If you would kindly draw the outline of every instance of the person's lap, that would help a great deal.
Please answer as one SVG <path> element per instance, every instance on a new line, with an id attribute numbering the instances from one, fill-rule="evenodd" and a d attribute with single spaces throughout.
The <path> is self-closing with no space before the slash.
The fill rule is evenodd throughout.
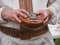
<path id="1" fill-rule="evenodd" d="M 22 40 L 18 38 L 14 38 L 6 35 L 2 33 L 0 33 L 1 36 L 0 37 L 1 41 L 0 39 L 1 45 L 54 45 L 53 39 L 50 33 L 51 32 L 47 32 L 47 33 L 37 37 L 34 37 L 30 39 L 26 40 Z"/>

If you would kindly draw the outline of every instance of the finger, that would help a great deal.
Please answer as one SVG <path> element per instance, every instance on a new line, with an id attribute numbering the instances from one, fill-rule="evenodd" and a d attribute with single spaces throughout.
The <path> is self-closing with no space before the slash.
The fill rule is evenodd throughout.
<path id="1" fill-rule="evenodd" d="M 10 21 L 11 21 L 15 23 L 17 23 L 17 22 L 14 18 L 10 18 L 9 22 Z"/>
<path id="2" fill-rule="evenodd" d="M 19 12 L 19 17 L 22 16 L 20 17 L 27 18 L 27 15 L 21 12 Z"/>
<path id="3" fill-rule="evenodd" d="M 46 18 L 43 23 L 44 24 L 48 22 L 49 18 L 50 17 L 46 17 Z"/>
<path id="4" fill-rule="evenodd" d="M 40 16 L 37 16 L 37 20 L 38 18 L 39 22 L 43 22 L 44 20 L 44 18 Z"/>
<path id="5" fill-rule="evenodd" d="M 20 10 L 20 11 L 28 15 L 29 13 L 29 12 L 23 9 Z"/>
<path id="6" fill-rule="evenodd" d="M 48 17 L 47 11 L 46 13 L 44 10 L 44 13 L 43 11 L 44 19 Z"/>
<path id="7" fill-rule="evenodd" d="M 17 24 L 19 24 L 19 22 L 18 22 L 14 19 L 12 19 L 12 23 L 13 22 Z"/>
<path id="8" fill-rule="evenodd" d="M 19 23 L 21 23 L 21 20 L 16 16 L 18 15 L 14 15 L 14 19 Z"/>
<path id="9" fill-rule="evenodd" d="M 27 15 L 19 11 L 16 11 L 16 14 L 21 17 L 27 18 Z"/>

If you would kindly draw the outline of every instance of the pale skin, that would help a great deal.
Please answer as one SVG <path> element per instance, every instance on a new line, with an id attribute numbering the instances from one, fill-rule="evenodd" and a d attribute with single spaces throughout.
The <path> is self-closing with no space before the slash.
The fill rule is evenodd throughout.
<path id="1" fill-rule="evenodd" d="M 26 10 L 22 9 L 18 10 L 14 10 L 9 8 L 4 8 L 1 14 L 2 14 L 2 18 L 7 21 L 11 21 L 18 24 L 22 22 L 21 21 L 19 17 L 22 17 L 27 18 L 28 12 Z"/>
<path id="2" fill-rule="evenodd" d="M 30 12 L 25 11 L 27 10 L 22 9 L 18 10 L 14 10 L 9 8 L 4 8 L 2 12 L 2 18 L 7 21 L 11 21 L 18 24 L 22 22 L 21 21 L 19 17 L 22 17 L 27 18 L 27 17 L 29 13 Z M 49 19 L 50 15 L 52 14 L 51 11 L 47 10 L 40 10 L 34 13 L 37 15 L 42 15 L 40 14 L 44 15 L 44 19 L 43 23 L 45 24 Z"/>
<path id="3" fill-rule="evenodd" d="M 52 12 L 48 9 L 46 10 L 40 10 L 35 13 L 37 15 L 42 15 L 41 18 L 44 16 L 43 24 L 47 23 L 50 19 L 52 16 Z"/>

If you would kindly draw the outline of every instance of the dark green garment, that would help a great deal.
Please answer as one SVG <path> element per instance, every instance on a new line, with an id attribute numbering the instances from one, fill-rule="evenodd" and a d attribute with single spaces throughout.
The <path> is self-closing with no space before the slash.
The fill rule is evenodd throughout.
<path id="1" fill-rule="evenodd" d="M 56 45 L 60 45 L 60 38 L 58 39 L 55 40 Z"/>

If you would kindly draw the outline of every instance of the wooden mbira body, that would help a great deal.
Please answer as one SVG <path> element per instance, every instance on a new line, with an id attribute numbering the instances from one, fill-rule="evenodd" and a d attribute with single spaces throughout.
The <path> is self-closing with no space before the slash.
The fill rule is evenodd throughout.
<path id="1" fill-rule="evenodd" d="M 34 9 L 33 4 L 35 4 L 31 1 L 33 0 L 20 0 L 20 9 L 24 9 L 29 12 L 28 17 L 26 18 L 20 17 L 21 21 L 21 30 L 38 30 L 44 26 L 43 24 L 44 16 L 42 15 L 38 15 L 34 14 Z"/>

